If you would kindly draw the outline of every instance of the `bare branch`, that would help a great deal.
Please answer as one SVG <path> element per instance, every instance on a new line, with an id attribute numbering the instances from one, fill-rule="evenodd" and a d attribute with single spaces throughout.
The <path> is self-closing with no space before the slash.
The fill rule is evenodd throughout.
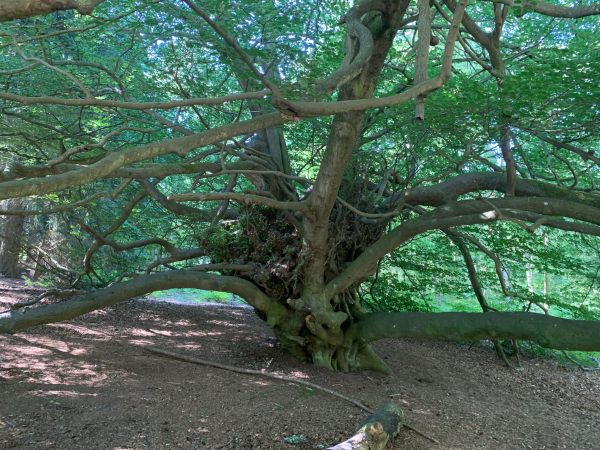
<path id="1" fill-rule="evenodd" d="M 278 87 L 273 83 L 267 79 L 265 75 L 259 71 L 247 53 L 240 47 L 235 38 L 228 33 L 223 29 L 211 18 L 209 14 L 190 0 L 183 0 L 192 10 L 208 23 L 210 27 L 214 29 L 238 54 L 241 59 L 263 84 L 267 88 L 270 90 L 274 97 L 281 97 Z"/>
<path id="2" fill-rule="evenodd" d="M 271 91 L 266 90 L 235 94 L 219 97 L 191 98 L 190 99 L 159 102 L 138 102 L 111 100 L 100 99 L 95 97 L 79 98 L 66 98 L 45 96 L 33 97 L 23 96 L 4 92 L 0 92 L 0 99 L 7 100 L 27 105 L 32 105 L 47 104 L 77 107 L 90 106 L 102 108 L 119 108 L 133 110 L 166 109 L 180 108 L 183 107 L 209 105 L 220 105 L 225 103 L 243 100 L 260 99 L 268 95 Z"/>
<path id="3" fill-rule="evenodd" d="M 38 195 L 80 185 L 109 175 L 124 166 L 168 153 L 176 153 L 183 156 L 193 149 L 217 143 L 234 136 L 281 124 L 290 119 L 277 112 L 256 117 L 243 122 L 239 122 L 211 129 L 204 132 L 187 136 L 155 142 L 125 150 L 120 152 L 110 153 L 96 163 L 66 173 L 28 180 L 11 181 L 0 184 L 0 199 Z"/>
<path id="4" fill-rule="evenodd" d="M 279 201 L 270 197 L 260 195 L 240 193 L 220 192 L 214 193 L 188 193 L 169 196 L 167 200 L 178 201 L 207 201 L 230 200 L 238 202 L 242 204 L 259 204 L 277 209 L 288 210 L 303 211 L 307 209 L 307 202 Z"/>

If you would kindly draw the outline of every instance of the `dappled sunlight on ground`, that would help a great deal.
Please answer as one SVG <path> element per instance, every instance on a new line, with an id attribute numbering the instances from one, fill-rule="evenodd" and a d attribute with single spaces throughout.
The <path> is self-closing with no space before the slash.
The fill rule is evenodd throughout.
<path id="1" fill-rule="evenodd" d="M 99 394 L 95 393 L 85 392 L 80 392 L 69 390 L 34 390 L 29 392 L 29 396 L 38 397 L 52 396 L 69 398 L 84 397 L 95 397 Z"/>
<path id="2" fill-rule="evenodd" d="M 236 328 L 242 328 L 246 327 L 246 325 L 242 323 L 238 323 L 229 321 L 217 320 L 208 320 L 206 323 L 219 326 L 233 327 Z"/>
<path id="3" fill-rule="evenodd" d="M 179 448 L 191 449 L 280 450 L 290 447 L 282 439 L 294 435 L 306 435 L 307 443 L 293 448 L 299 450 L 322 448 L 346 438 L 365 417 L 364 412 L 343 401 L 298 384 L 186 362 L 153 353 L 144 347 L 159 347 L 200 359 L 316 383 L 374 407 L 390 399 L 401 404 L 410 423 L 443 442 L 440 447 L 403 428 L 395 447 L 415 450 L 520 448 L 522 442 L 531 447 L 592 449 L 599 440 L 600 403 L 598 374 L 566 371 L 544 362 L 527 362 L 527 371 L 510 371 L 499 365 L 490 349 L 463 347 L 455 344 L 384 341 L 375 346 L 394 370 L 394 376 L 386 377 L 370 373 L 335 373 L 297 361 L 281 349 L 268 327 L 248 308 L 201 307 L 132 301 L 65 323 L 31 329 L 26 333 L 0 338 L 0 448 L 87 450 L 92 449 L 125 450 Z"/>
<path id="4" fill-rule="evenodd" d="M 14 336 L 14 339 L 18 340 L 22 339 L 24 341 L 32 344 L 38 346 L 38 348 L 44 348 L 53 351 L 57 351 L 63 353 L 67 353 L 71 355 L 81 355 L 87 352 L 86 348 L 78 346 L 73 346 L 63 340 L 52 338 L 46 336 L 22 335 Z"/>
<path id="5" fill-rule="evenodd" d="M 86 362 L 69 360 L 58 357 L 51 350 L 17 343 L 13 345 L 3 345 L 3 354 L 0 369 L 0 378 L 7 380 L 18 380 L 33 383 L 91 386 L 98 386 L 107 379 L 107 375 L 102 371 L 101 365 Z"/>
<path id="6" fill-rule="evenodd" d="M 54 324 L 50 324 L 47 326 L 62 329 L 63 329 L 73 334 L 77 334 L 83 336 L 92 336 L 98 339 L 107 340 L 111 339 L 111 335 L 106 332 L 97 329 L 93 329 L 89 327 L 77 325 L 69 323 L 56 323 Z"/>
<path id="7" fill-rule="evenodd" d="M 310 378 L 308 374 L 304 372 L 300 371 L 292 371 L 286 374 L 281 374 L 288 377 L 296 379 L 308 379 Z"/>
<path id="8" fill-rule="evenodd" d="M 127 342 L 133 345 L 144 347 L 145 346 L 153 345 L 155 341 L 140 339 L 129 339 Z"/>

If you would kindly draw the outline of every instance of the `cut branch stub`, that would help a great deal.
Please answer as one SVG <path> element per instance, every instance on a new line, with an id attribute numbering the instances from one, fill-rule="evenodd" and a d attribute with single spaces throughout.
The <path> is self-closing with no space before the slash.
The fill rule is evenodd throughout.
<path id="1" fill-rule="evenodd" d="M 328 450 L 383 450 L 394 436 L 396 436 L 402 426 L 403 412 L 401 408 L 395 403 L 388 402 L 379 409 L 371 414 L 362 422 L 354 436 L 343 442 L 329 448 Z"/>

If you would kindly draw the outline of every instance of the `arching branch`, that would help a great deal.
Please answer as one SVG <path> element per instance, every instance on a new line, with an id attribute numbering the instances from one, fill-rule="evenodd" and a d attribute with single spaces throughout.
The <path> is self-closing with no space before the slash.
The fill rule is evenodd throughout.
<path id="1" fill-rule="evenodd" d="M 283 315 L 286 309 L 267 296 L 249 281 L 234 277 L 179 270 L 142 276 L 89 293 L 79 295 L 63 302 L 55 303 L 25 310 L 7 311 L 0 314 L 0 333 L 13 333 L 32 326 L 68 320 L 89 312 L 110 306 L 128 299 L 160 290 L 179 288 L 190 288 L 228 292 L 238 295 L 260 311 L 280 308 Z"/>

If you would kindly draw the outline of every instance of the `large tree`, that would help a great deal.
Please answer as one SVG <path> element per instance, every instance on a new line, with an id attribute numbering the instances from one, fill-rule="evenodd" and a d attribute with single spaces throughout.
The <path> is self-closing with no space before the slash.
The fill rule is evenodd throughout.
<path id="1" fill-rule="evenodd" d="M 386 368 L 369 343 L 387 337 L 478 339 L 526 339 L 559 349 L 600 350 L 600 325 L 597 321 L 569 320 L 525 312 L 495 312 L 486 300 L 472 250 L 492 260 L 503 295 L 518 296 L 497 253 L 481 238 L 485 232 L 502 233 L 504 223 L 533 234 L 540 229 L 555 229 L 560 235 L 600 236 L 600 156 L 594 149 L 598 144 L 599 69 L 597 4 L 498 1 L 377 0 L 356 2 L 216 2 L 138 0 L 117 2 L 59 2 L 66 11 L 30 18 L 50 11 L 33 8 L 8 11 L 0 0 L 0 20 L 22 18 L 5 24 L 2 34 L 0 128 L 5 139 L 0 150 L 14 162 L 0 176 L 0 199 L 27 197 L 38 200 L 39 210 L 3 210 L 3 215 L 64 214 L 90 241 L 77 282 L 90 281 L 100 289 L 62 302 L 0 314 L 0 332 L 14 332 L 33 325 L 60 321 L 152 291 L 184 287 L 230 292 L 243 297 L 272 328 L 286 350 L 321 365 L 340 370 Z M 474 294 L 485 314 L 449 313 L 369 312 L 360 286 L 378 272 L 385 257 L 401 258 L 408 242 L 441 231 L 460 250 Z M 73 13 L 85 3 L 89 17 Z M 408 251 L 405 258 L 420 258 Z"/>

